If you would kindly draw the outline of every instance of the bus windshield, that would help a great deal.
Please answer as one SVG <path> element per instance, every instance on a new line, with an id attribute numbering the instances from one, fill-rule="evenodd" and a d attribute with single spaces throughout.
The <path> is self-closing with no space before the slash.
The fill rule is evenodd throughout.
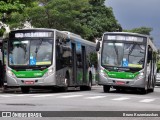
<path id="1" fill-rule="evenodd" d="M 52 61 L 52 52 L 53 40 L 51 39 L 42 39 L 28 40 L 30 39 L 22 40 L 17 39 L 15 40 L 11 40 L 9 44 L 9 65 L 15 65 L 13 66 L 19 65 L 17 66 L 32 65 L 51 65 Z"/>
<path id="2" fill-rule="evenodd" d="M 135 43 L 137 42 L 133 43 L 120 43 L 119 41 L 119 43 L 112 41 L 114 42 L 109 42 L 105 41 L 103 45 L 102 56 L 102 66 L 112 66 L 121 67 L 138 68 L 143 68 L 145 52 L 145 47 L 143 44 Z"/>

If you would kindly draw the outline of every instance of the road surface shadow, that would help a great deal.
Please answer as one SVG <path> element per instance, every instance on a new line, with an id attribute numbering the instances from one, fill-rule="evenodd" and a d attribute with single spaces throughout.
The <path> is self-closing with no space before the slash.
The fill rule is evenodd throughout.
<path id="1" fill-rule="evenodd" d="M 81 91 L 80 90 L 78 87 L 74 88 L 76 87 L 69 87 L 69 90 L 65 91 L 63 91 L 59 89 L 53 89 L 55 90 L 48 88 L 31 88 L 29 93 L 26 94 L 42 94 L 45 93 L 43 94 L 50 93 L 63 93 L 78 92 L 83 92 Z M 21 90 L 21 88 L 8 88 L 4 90 L 0 89 L 0 94 L 25 94 L 27 93 L 22 93 Z"/>

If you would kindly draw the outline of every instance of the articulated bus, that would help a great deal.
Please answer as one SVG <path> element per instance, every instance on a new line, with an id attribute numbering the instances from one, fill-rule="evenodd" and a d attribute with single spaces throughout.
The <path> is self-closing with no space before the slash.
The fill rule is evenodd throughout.
<path id="1" fill-rule="evenodd" d="M 95 43 L 82 39 L 81 36 L 65 31 L 61 31 L 54 29 L 37 28 L 33 29 L 24 29 L 11 31 L 8 38 L 3 40 L 3 61 L 5 70 L 4 74 L 4 87 L 20 87 L 23 93 L 28 93 L 30 90 L 30 88 L 43 87 L 48 87 L 54 90 L 60 90 L 67 91 L 68 87 L 80 87 L 80 90 L 91 90 L 92 82 L 93 75 L 91 70 L 92 62 L 90 58 L 91 53 L 96 53 L 96 43 Z"/>
<path id="2" fill-rule="evenodd" d="M 103 86 L 103 91 L 105 92 L 109 92 L 111 87 L 117 89 L 115 90 L 120 90 L 128 88 L 135 89 L 139 91 L 143 94 L 147 93 L 147 91 L 153 92 L 154 91 L 156 72 L 157 68 L 156 63 L 156 58 L 157 50 L 153 43 L 148 36 L 143 35 L 135 33 L 119 32 L 107 32 L 103 34 L 102 40 L 97 42 L 96 50 L 98 51 L 98 58 L 99 80 L 98 84 Z"/>

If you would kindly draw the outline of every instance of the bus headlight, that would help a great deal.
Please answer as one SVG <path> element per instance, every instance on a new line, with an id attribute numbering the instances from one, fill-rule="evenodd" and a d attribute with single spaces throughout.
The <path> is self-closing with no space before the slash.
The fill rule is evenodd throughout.
<path id="1" fill-rule="evenodd" d="M 54 68 L 52 66 L 51 69 L 50 67 L 46 73 L 45 73 L 44 77 L 47 77 L 54 73 Z"/>
<path id="2" fill-rule="evenodd" d="M 105 72 L 102 68 L 99 72 L 99 74 L 103 76 L 108 77 L 107 74 L 106 72 L 105 74 Z"/>
<path id="3" fill-rule="evenodd" d="M 8 75 L 15 78 L 16 77 L 14 73 L 9 69 L 7 71 Z"/>
<path id="4" fill-rule="evenodd" d="M 144 78 L 144 73 L 143 72 L 141 73 L 137 76 L 137 79 L 141 79 Z"/>

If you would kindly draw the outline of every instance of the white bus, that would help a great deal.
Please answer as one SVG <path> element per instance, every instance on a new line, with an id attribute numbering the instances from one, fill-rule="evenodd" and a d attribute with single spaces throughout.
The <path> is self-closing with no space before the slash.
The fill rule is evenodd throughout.
<path id="1" fill-rule="evenodd" d="M 112 87 L 118 90 L 122 89 L 131 88 L 135 88 L 141 91 L 141 93 L 147 93 L 147 91 L 149 91 L 153 92 L 154 90 L 156 73 L 157 69 L 156 62 L 156 56 L 157 50 L 153 43 L 148 36 L 143 35 L 134 33 L 120 32 L 107 32 L 103 34 L 102 41 L 97 42 L 96 50 L 98 51 L 98 55 L 99 81 L 98 85 L 103 85 L 103 88 L 104 92 L 109 92 L 111 87 Z"/>
<path id="2" fill-rule="evenodd" d="M 31 88 L 43 86 L 41 87 L 49 87 L 55 90 L 60 90 L 67 91 L 68 87 L 80 87 L 81 90 L 91 90 L 92 82 L 92 76 L 93 78 L 92 72 L 90 68 L 92 65 L 92 61 L 90 61 L 90 54 L 95 53 L 96 49 L 95 48 L 96 44 L 92 42 L 85 40 L 79 36 L 69 32 L 63 31 L 59 31 L 55 29 L 36 28 L 34 29 L 24 29 L 12 31 L 9 33 L 9 37 L 3 41 L 3 56 L 4 74 L 5 74 L 3 79 L 5 87 L 21 87 L 21 91 L 24 93 L 28 93 Z"/>

